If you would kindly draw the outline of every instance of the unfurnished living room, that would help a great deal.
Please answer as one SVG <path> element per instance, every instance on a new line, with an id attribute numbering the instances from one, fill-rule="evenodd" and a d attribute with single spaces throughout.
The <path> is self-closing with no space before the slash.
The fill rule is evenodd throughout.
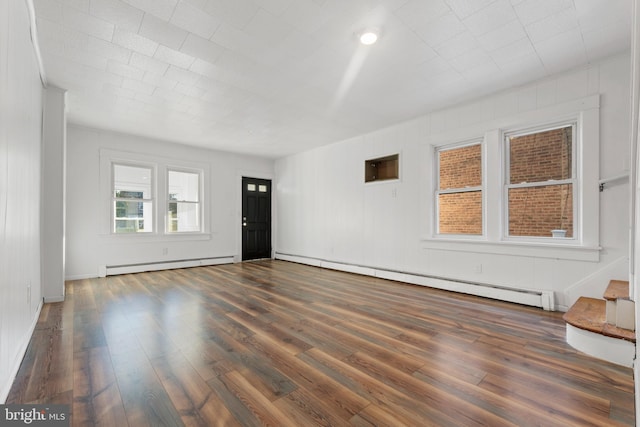
<path id="1" fill-rule="evenodd" d="M 638 156 L 640 105 L 640 0 L 0 0 L 0 425 L 201 426 L 635 426 L 640 418 L 636 358 L 640 255 Z"/>

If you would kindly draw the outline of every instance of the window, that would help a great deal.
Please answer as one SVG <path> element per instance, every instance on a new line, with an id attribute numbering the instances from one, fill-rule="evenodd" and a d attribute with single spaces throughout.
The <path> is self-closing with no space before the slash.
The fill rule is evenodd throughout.
<path id="1" fill-rule="evenodd" d="M 200 173 L 172 170 L 168 170 L 168 203 L 167 226 L 167 232 L 201 232 L 200 221 L 201 210 L 200 205 Z"/>
<path id="2" fill-rule="evenodd" d="M 112 209 L 113 214 L 112 231 L 116 233 L 144 233 L 153 232 L 153 184 L 152 180 L 153 168 L 118 164 L 113 164 Z"/>
<path id="3" fill-rule="evenodd" d="M 483 235 L 483 208 L 482 145 L 479 141 L 470 144 L 445 147 L 436 149 L 438 180 L 436 193 L 437 213 L 437 234 Z"/>
<path id="4" fill-rule="evenodd" d="M 576 123 L 569 123 L 550 128 L 539 129 L 531 131 L 510 133 L 505 135 L 505 145 L 507 164 L 505 172 L 505 198 L 507 205 L 506 213 L 507 235 L 511 237 L 539 237 L 572 239 L 575 235 L 574 207 L 576 203 L 575 135 Z"/>

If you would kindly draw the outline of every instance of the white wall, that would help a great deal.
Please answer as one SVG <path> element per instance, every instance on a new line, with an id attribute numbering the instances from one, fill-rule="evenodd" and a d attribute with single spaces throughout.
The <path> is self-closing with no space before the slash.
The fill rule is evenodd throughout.
<path id="1" fill-rule="evenodd" d="M 233 256 L 237 261 L 240 257 L 241 205 L 241 176 L 247 176 L 271 179 L 273 175 L 273 160 L 214 151 L 105 131 L 70 125 L 67 130 L 67 194 L 66 217 L 66 279 L 74 279 L 99 276 L 100 267 L 107 266 Z M 113 235 L 109 233 L 109 213 L 104 201 L 110 197 L 108 189 L 101 188 L 100 155 L 106 151 L 129 152 L 141 157 L 172 159 L 178 162 L 204 164 L 210 172 L 210 179 L 205 182 L 204 190 L 209 199 L 210 214 L 208 223 L 209 237 L 201 238 L 155 235 Z"/>
<path id="2" fill-rule="evenodd" d="M 600 93 L 600 170 L 588 172 L 598 174 L 597 179 L 615 176 L 628 171 L 629 97 L 629 55 L 621 55 L 590 66 L 480 99 L 474 102 L 439 111 L 378 131 L 276 161 L 276 183 L 278 218 L 278 253 L 393 270 L 517 288 L 555 292 L 556 308 L 564 310 L 578 294 L 593 293 L 600 298 L 606 283 L 600 277 L 621 274 L 626 279 L 628 263 L 628 183 L 617 183 L 595 197 L 600 197 L 600 252 L 595 251 L 596 261 L 562 259 L 516 247 L 509 248 L 507 254 L 491 253 L 463 244 L 440 248 L 427 242 L 432 213 L 428 206 L 433 167 L 428 159 L 432 144 L 481 135 L 505 124 L 526 123 L 529 116 L 533 117 Z M 364 160 L 400 152 L 401 160 L 399 181 L 364 184 Z"/>
<path id="3" fill-rule="evenodd" d="M 0 403 L 4 403 L 31 335 L 41 304 L 40 253 L 41 121 L 42 103 L 42 88 L 37 60 L 30 39 L 30 20 L 25 1 L 1 1 L 0 6 Z"/>
<path id="4" fill-rule="evenodd" d="M 65 204 L 65 160 L 66 138 L 66 91 L 50 86 L 45 91 L 43 101 L 43 114 L 42 183 L 42 205 L 44 209 L 41 222 L 42 291 L 45 302 L 59 302 L 64 300 L 65 290 L 64 282 L 65 276 L 64 246 Z"/>

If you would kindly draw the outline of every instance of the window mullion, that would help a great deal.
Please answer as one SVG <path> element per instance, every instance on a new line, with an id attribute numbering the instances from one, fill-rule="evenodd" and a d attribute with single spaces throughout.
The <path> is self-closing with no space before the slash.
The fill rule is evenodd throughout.
<path id="1" fill-rule="evenodd" d="M 567 179 L 563 180 L 553 180 L 533 182 L 525 182 L 521 183 L 507 184 L 507 188 L 525 188 L 536 187 L 549 186 L 558 185 L 573 184 L 575 181 L 575 179 Z"/>

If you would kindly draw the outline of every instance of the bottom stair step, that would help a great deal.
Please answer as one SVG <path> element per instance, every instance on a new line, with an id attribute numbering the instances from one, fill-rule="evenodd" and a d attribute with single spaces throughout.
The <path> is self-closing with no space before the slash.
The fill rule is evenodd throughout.
<path id="1" fill-rule="evenodd" d="M 636 339 L 635 332 L 627 329 L 620 328 L 606 322 L 606 301 L 587 297 L 580 297 L 564 315 L 563 318 L 567 323 L 577 328 L 604 335 L 609 337 L 621 339 L 635 343 Z"/>

